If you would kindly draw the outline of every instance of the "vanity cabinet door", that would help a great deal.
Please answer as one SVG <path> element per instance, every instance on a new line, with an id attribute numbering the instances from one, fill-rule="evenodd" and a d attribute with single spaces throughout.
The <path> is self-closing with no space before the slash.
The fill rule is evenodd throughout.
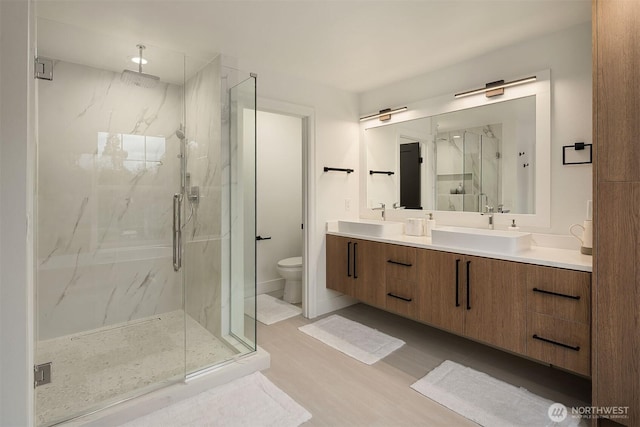
<path id="1" fill-rule="evenodd" d="M 526 289 L 525 284 L 518 280 L 518 263 L 470 256 L 465 256 L 460 268 L 464 277 L 464 304 L 465 318 L 464 335 L 520 354 L 525 352 L 526 316 Z"/>
<path id="2" fill-rule="evenodd" d="M 454 333 L 462 334 L 464 330 L 464 293 L 465 280 L 461 273 L 461 264 L 465 257 L 461 255 L 424 249 L 419 252 L 419 269 L 418 290 L 420 305 L 418 316 L 419 320 Z"/>
<path id="3" fill-rule="evenodd" d="M 357 239 L 351 239 L 353 246 L 353 264 L 355 268 L 353 272 L 353 296 L 363 302 L 378 307 L 385 307 L 385 254 L 386 244 Z"/>
<path id="4" fill-rule="evenodd" d="M 385 289 L 384 285 L 385 271 L 385 244 L 358 239 L 327 235 L 326 240 L 326 287 L 356 298 L 368 304 L 384 308 L 385 300 Z"/>
<path id="5" fill-rule="evenodd" d="M 354 292 L 352 280 L 353 274 L 352 256 L 353 244 L 352 239 L 338 236 L 326 235 L 326 287 L 337 291 L 347 295 L 354 296 Z"/>

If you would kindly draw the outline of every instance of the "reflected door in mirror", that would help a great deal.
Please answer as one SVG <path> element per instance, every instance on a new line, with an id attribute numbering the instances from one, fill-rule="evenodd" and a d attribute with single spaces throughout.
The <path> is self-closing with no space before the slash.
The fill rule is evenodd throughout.
<path id="1" fill-rule="evenodd" d="M 421 202 L 421 177 L 420 172 L 422 160 L 420 153 L 420 146 L 419 142 L 411 142 L 413 143 L 400 144 L 400 205 L 408 209 L 422 209 Z"/>

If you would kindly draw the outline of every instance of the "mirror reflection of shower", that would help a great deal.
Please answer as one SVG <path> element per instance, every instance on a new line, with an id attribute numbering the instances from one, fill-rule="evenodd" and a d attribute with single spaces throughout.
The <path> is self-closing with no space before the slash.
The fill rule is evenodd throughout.
<path id="1" fill-rule="evenodd" d="M 439 131 L 435 139 L 437 148 L 437 210 L 481 212 L 490 207 L 497 209 L 502 207 L 500 201 L 501 185 L 501 168 L 500 164 L 501 154 L 502 125 L 498 123 L 447 131 Z"/>

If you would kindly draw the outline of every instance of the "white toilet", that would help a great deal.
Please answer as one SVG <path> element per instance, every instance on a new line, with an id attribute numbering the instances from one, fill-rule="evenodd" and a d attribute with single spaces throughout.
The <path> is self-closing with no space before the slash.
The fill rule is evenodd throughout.
<path id="1" fill-rule="evenodd" d="M 284 293 L 283 300 L 289 303 L 295 304 L 302 302 L 302 257 L 291 257 L 279 261 L 277 265 L 277 270 L 281 277 L 285 278 Z"/>

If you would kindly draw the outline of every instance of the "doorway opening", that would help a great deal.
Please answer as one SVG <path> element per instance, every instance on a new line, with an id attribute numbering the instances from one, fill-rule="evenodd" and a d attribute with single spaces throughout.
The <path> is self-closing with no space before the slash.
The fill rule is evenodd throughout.
<path id="1" fill-rule="evenodd" d="M 260 124 L 260 130 L 257 136 L 257 190 L 256 201 L 257 209 L 256 230 L 257 294 L 271 296 L 300 308 L 304 316 L 308 317 L 311 305 L 308 284 L 309 270 L 308 257 L 310 213 L 308 191 L 309 132 L 312 112 L 305 108 L 275 101 L 259 100 L 257 119 Z"/>

